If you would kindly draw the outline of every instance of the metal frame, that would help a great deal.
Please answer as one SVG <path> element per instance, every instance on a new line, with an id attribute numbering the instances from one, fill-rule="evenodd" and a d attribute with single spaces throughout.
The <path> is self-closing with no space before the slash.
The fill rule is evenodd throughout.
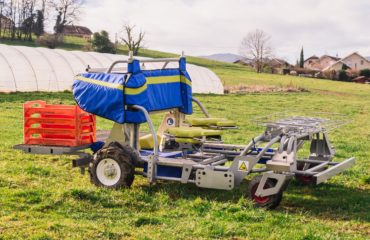
<path id="1" fill-rule="evenodd" d="M 159 146 L 149 113 L 140 106 L 135 106 L 136 109 L 144 112 L 153 138 L 155 147 L 153 151 L 153 155 L 144 159 L 148 164 L 148 172 L 142 174 L 148 177 L 150 184 L 157 179 L 160 180 L 179 181 L 183 183 L 194 183 L 199 187 L 222 189 L 232 189 L 240 184 L 247 174 L 259 172 L 264 174 L 262 180 L 256 194 L 262 197 L 274 194 L 282 190 L 284 183 L 294 175 L 306 175 L 315 177 L 317 185 L 322 182 L 348 168 L 354 164 L 354 158 L 347 159 L 341 163 L 334 163 L 330 162 L 334 153 L 331 149 L 326 131 L 322 129 L 322 139 L 320 139 L 320 132 L 316 131 L 310 132 L 311 128 L 304 132 L 300 131 L 300 135 L 292 134 L 291 125 L 283 124 L 291 130 L 285 133 L 283 128 L 279 128 L 279 135 L 275 132 L 271 132 L 271 126 L 268 126 L 266 131 L 261 135 L 255 138 L 246 146 L 207 142 L 202 144 L 200 152 L 195 154 L 190 154 L 184 159 L 189 159 L 193 163 L 185 163 L 181 165 L 182 169 L 182 174 L 181 178 L 166 177 L 160 177 L 156 176 L 156 166 L 166 163 L 167 166 L 178 166 L 179 159 L 160 159 L 157 150 Z M 315 147 L 311 147 L 311 152 L 309 158 L 305 160 L 296 160 L 296 153 L 306 140 L 313 142 Z M 268 178 L 275 178 L 277 182 L 273 189 L 263 189 L 264 184 Z M 314 163 L 319 165 L 303 170 L 296 170 L 297 163 L 303 163 L 307 164 Z M 232 173 L 232 185 L 227 185 L 221 176 L 227 172 Z M 210 117 L 207 111 L 200 101 L 194 98 L 193 100 L 200 108 L 206 117 Z M 255 165 L 261 161 L 261 159 L 266 159 L 267 163 L 265 168 L 255 168 Z M 239 168 L 240 162 L 247 163 L 246 169 L 242 171 Z M 232 161 L 230 167 L 220 166 L 228 161 Z M 271 151 L 271 147 L 276 143 L 280 144 L 278 148 Z M 190 178 L 191 172 L 195 172 L 195 179 Z M 256 148 L 262 143 L 268 143 L 263 147 Z M 323 156 L 322 153 L 329 153 L 329 156 Z M 321 159 L 316 158 L 321 155 Z"/>
<path id="2" fill-rule="evenodd" d="M 325 128 L 316 127 L 314 128 L 309 126 L 322 122 L 317 118 L 298 118 L 298 120 L 308 123 L 309 127 L 302 128 L 303 124 L 296 124 L 297 117 L 293 119 L 284 119 L 283 121 L 271 122 L 266 126 L 266 131 L 258 137 L 252 139 L 248 145 L 232 145 L 228 144 L 207 142 L 203 143 L 198 153 L 186 155 L 186 159 L 193 161 L 192 165 L 188 163 L 182 165 L 182 177 L 175 180 L 184 183 L 194 183 L 199 187 L 222 189 L 232 189 L 240 184 L 245 177 L 251 173 L 264 173 L 256 195 L 263 197 L 275 194 L 282 190 L 288 179 L 295 175 L 299 175 L 314 176 L 316 185 L 341 172 L 350 167 L 354 164 L 355 159 L 351 158 L 339 163 L 335 163 L 331 162 L 332 158 L 335 153 L 332 148 Z M 296 159 L 296 153 L 302 146 L 305 141 L 311 141 L 310 157 L 300 160 Z M 173 181 L 176 178 L 168 177 L 156 177 L 154 173 L 148 170 L 147 175 L 150 183 L 156 179 Z M 272 189 L 262 189 L 268 178 L 276 179 L 277 183 Z M 233 177 L 232 188 L 223 181 L 222 174 L 231 173 Z M 207 111 L 200 101 L 193 97 L 193 101 L 197 104 L 206 117 L 210 117 Z M 318 165 L 301 170 L 297 170 L 297 163 L 303 163 L 307 165 L 314 163 Z M 266 168 L 254 168 L 262 159 L 266 160 Z M 175 166 L 178 159 L 166 159 L 166 165 Z M 151 165 L 156 164 L 161 165 L 163 160 L 158 158 L 155 164 L 149 157 L 147 163 Z M 246 163 L 246 169 L 240 171 L 240 162 Z M 220 166 L 228 161 L 232 161 L 230 167 Z M 195 179 L 190 179 L 191 172 L 195 172 Z M 279 144 L 278 149 L 270 149 L 275 144 Z M 150 128 L 153 137 L 155 137 L 154 129 Z M 259 146 L 264 143 L 267 143 L 262 147 Z M 151 126 L 151 120 L 147 123 Z"/>
<path id="3" fill-rule="evenodd" d="M 256 196 L 265 197 L 282 191 L 288 179 L 295 175 L 312 176 L 316 185 L 323 182 L 354 165 L 355 161 L 353 157 L 341 162 L 331 162 L 335 153 L 331 146 L 328 135 L 325 129 L 307 128 L 303 131 L 294 131 L 294 127 L 302 127 L 295 124 L 289 125 L 285 123 L 278 125 L 282 121 L 268 124 L 263 134 L 252 139 L 246 146 L 240 145 L 225 144 L 218 142 L 204 142 L 198 150 L 193 153 L 187 154 L 181 159 L 163 158 L 159 157 L 159 145 L 156 132 L 148 112 L 143 106 L 135 105 L 128 107 L 142 112 L 146 119 L 149 129 L 154 141 L 154 148 L 152 154 L 141 159 L 148 164 L 147 171 L 138 173 L 147 177 L 150 184 L 158 180 L 177 181 L 183 183 L 193 183 L 199 187 L 230 190 L 239 185 L 249 173 L 264 173 L 256 192 Z M 26 145 L 17 145 L 13 147 L 27 153 L 40 154 L 54 154 L 58 155 L 67 154 L 80 156 L 73 163 L 74 167 L 86 167 L 91 161 L 91 155 L 81 152 L 89 146 L 73 147 L 58 147 Z M 167 166 L 180 167 L 182 171 L 181 178 L 157 176 L 157 166 Z M 139 127 L 137 123 L 130 127 L 120 126 L 122 135 L 124 131 L 133 131 L 129 134 L 131 146 L 137 149 L 135 143 L 139 136 Z M 307 159 L 296 159 L 296 153 L 305 141 L 311 141 L 310 154 Z M 272 178 L 277 181 L 276 185 L 268 190 L 263 188 L 268 178 Z M 192 99 L 200 107 L 205 116 L 209 117 L 208 112 L 198 99 Z M 255 166 L 263 160 L 266 167 L 260 168 Z M 305 164 L 305 169 L 297 170 L 297 164 Z M 230 160 L 231 166 L 221 166 Z M 270 148 L 275 144 L 280 145 L 275 149 Z M 127 136 L 123 136 L 124 141 L 128 141 Z M 244 163 L 245 169 L 239 168 Z M 316 165 L 310 168 L 310 164 Z M 112 132 L 117 131 L 113 128 Z"/>
<path id="4" fill-rule="evenodd" d="M 115 61 L 107 68 L 91 68 L 87 67 L 86 70 L 89 72 L 99 72 L 112 73 L 112 72 L 117 64 L 132 63 L 134 59 L 133 53 L 131 50 L 129 53 L 128 60 L 119 60 Z M 181 57 L 185 57 L 185 55 L 183 51 L 180 57 L 180 58 L 167 58 L 153 59 L 146 59 L 140 60 L 140 63 L 158 63 L 163 62 L 164 64 L 161 69 L 165 69 L 170 62 L 178 62 L 179 60 Z M 127 68 L 118 68 L 115 70 L 127 70 Z"/>
<path id="5" fill-rule="evenodd" d="M 157 180 L 177 181 L 183 183 L 193 183 L 198 187 L 230 190 L 239 185 L 249 173 L 263 173 L 262 179 L 256 191 L 256 196 L 263 197 L 276 194 L 283 190 L 288 180 L 295 175 L 312 176 L 317 184 L 321 183 L 354 165 L 355 161 L 353 157 L 341 162 L 332 162 L 335 152 L 331 145 L 328 135 L 328 130 L 338 127 L 344 121 L 331 121 L 326 118 L 317 118 L 297 116 L 287 117 L 273 121 L 269 118 L 259 120 L 265 128 L 264 133 L 254 138 L 246 145 L 223 144 L 222 141 L 210 141 L 204 138 L 200 139 L 200 146 L 190 146 L 194 151 L 189 153 L 185 150 L 182 158 L 166 158 L 160 157 L 160 148 L 156 133 L 148 111 L 143 106 L 135 105 L 126 107 L 143 113 L 147 122 L 154 144 L 152 155 L 140 157 L 147 165 L 147 171 L 137 173 L 147 177 L 149 183 L 153 183 Z M 86 146 L 72 148 L 62 147 L 53 147 L 26 145 L 18 145 L 13 148 L 22 150 L 27 153 L 42 154 L 64 154 L 77 155 L 81 157 L 73 162 L 74 166 L 83 167 L 87 166 L 92 160 L 92 156 L 81 151 L 87 148 Z M 131 147 L 138 150 L 139 130 L 140 124 L 114 125 L 109 141 L 117 139 L 130 143 Z M 157 171 L 160 166 L 176 167 L 181 169 L 181 177 L 172 177 L 158 176 Z M 310 154 L 307 159 L 297 159 L 297 153 L 306 141 L 311 141 Z M 164 62 L 163 69 L 167 66 L 169 62 L 178 62 L 179 58 L 141 60 L 142 63 L 159 62 Z M 131 51 L 128 60 L 118 61 L 113 62 L 106 72 L 111 73 L 116 65 L 122 63 L 129 63 L 134 60 Z M 198 105 L 205 116 L 209 119 L 210 115 L 200 100 L 193 97 L 192 101 Z M 264 188 L 266 181 L 270 178 L 275 179 L 276 185 L 268 189 Z M 179 113 L 174 115 L 180 123 L 183 120 L 183 116 Z M 304 169 L 297 170 L 297 164 L 304 164 Z M 227 166 L 223 165 L 228 162 L 232 163 Z M 265 167 L 256 166 L 263 163 Z M 278 148 L 271 148 L 276 144 Z"/>

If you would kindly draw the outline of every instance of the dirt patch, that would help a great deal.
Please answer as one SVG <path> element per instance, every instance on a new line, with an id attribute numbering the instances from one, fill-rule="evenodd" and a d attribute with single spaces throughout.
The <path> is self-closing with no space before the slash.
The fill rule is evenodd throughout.
<path id="1" fill-rule="evenodd" d="M 306 89 L 301 87 L 291 85 L 285 86 L 279 86 L 259 85 L 250 85 L 238 84 L 240 85 L 225 86 L 225 88 L 224 92 L 227 93 L 265 93 L 286 92 L 310 92 Z"/>

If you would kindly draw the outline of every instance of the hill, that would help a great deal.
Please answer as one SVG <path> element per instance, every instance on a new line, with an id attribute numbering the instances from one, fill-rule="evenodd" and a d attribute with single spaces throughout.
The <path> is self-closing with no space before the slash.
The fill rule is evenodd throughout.
<path id="1" fill-rule="evenodd" d="M 243 59 L 243 57 L 242 56 L 230 53 L 217 53 L 219 54 L 215 54 L 204 56 L 199 56 L 200 58 L 204 58 L 217 61 L 229 63 L 233 63 L 238 60 Z"/>

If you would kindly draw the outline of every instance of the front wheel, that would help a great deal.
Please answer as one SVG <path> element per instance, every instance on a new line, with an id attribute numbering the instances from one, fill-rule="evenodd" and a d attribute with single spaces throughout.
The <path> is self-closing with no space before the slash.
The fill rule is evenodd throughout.
<path id="1" fill-rule="evenodd" d="M 109 188 L 114 189 L 119 189 L 125 187 L 130 187 L 134 181 L 135 167 L 135 159 L 133 159 L 132 149 L 128 146 L 122 146 L 121 144 L 114 142 L 107 147 L 103 148 L 96 153 L 92 162 L 89 168 L 90 176 L 91 180 L 96 186 Z"/>
<path id="2" fill-rule="evenodd" d="M 248 198 L 251 199 L 256 207 L 260 207 L 268 209 L 275 209 L 280 203 L 282 199 L 282 190 L 280 191 L 276 194 L 263 197 L 255 195 L 262 178 L 261 174 L 260 176 L 255 176 L 251 181 L 249 184 L 248 189 Z M 265 184 L 264 189 L 273 188 L 276 184 L 276 182 L 272 179 L 268 178 Z"/>

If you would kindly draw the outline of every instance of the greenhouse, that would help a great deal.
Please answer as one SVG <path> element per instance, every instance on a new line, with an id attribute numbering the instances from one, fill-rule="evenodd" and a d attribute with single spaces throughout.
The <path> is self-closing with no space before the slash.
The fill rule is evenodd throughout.
<path id="1" fill-rule="evenodd" d="M 87 68 L 105 70 L 116 60 L 127 60 L 129 56 L 92 52 L 72 51 L 68 51 L 60 49 L 36 48 L 21 46 L 12 46 L 0 44 L 0 92 L 14 92 L 18 91 L 22 92 L 37 91 L 59 91 L 70 90 L 73 83 L 74 76 L 79 73 L 84 72 Z M 193 84 L 193 93 L 206 93 L 223 94 L 224 90 L 221 81 L 215 73 L 208 69 L 203 67 L 187 64 L 187 69 L 191 77 Z M 151 63 L 141 67 L 146 68 L 158 68 L 162 67 L 163 63 Z M 125 65 L 118 65 L 114 71 L 125 71 Z M 141 57 L 136 57 L 139 59 L 146 59 Z M 171 65 L 166 66 L 171 68 Z"/>

